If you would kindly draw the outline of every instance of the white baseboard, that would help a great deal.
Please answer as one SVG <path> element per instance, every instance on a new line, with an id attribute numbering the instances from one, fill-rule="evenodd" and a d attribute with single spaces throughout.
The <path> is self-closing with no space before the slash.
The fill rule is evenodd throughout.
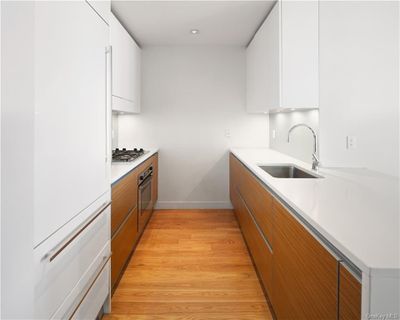
<path id="1" fill-rule="evenodd" d="M 158 201 L 155 206 L 155 209 L 233 209 L 232 205 L 230 201 Z"/>

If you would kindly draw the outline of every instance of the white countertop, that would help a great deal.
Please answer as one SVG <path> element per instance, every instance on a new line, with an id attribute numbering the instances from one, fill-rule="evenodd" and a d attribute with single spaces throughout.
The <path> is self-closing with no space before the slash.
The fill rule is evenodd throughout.
<path id="1" fill-rule="evenodd" d="M 291 163 L 306 169 L 310 170 L 311 165 L 270 149 L 239 149 L 235 148 L 230 151 L 262 181 L 334 246 L 360 269 L 371 276 L 377 276 L 400 277 L 400 222 L 399 199 L 399 179 L 364 169 L 321 168 L 319 172 L 324 178 L 318 179 L 281 179 L 272 177 L 261 169 L 258 165 Z"/>
<path id="2" fill-rule="evenodd" d="M 111 165 L 111 184 L 113 184 L 130 172 L 130 171 L 134 169 L 152 156 L 159 151 L 157 150 L 159 149 L 150 149 L 143 155 L 133 161 L 129 162 L 113 162 Z"/>

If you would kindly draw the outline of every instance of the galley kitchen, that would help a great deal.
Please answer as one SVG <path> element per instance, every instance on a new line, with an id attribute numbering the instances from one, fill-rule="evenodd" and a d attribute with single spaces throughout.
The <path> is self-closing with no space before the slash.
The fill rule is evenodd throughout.
<path id="1" fill-rule="evenodd" d="M 400 319 L 400 239 L 399 24 L 400 6 L 398 1 L 254 0 L 175 1 L 129 0 L 23 1 L 1 0 L 1 236 L 0 319 L 101 319 L 286 320 L 327 320 Z"/>

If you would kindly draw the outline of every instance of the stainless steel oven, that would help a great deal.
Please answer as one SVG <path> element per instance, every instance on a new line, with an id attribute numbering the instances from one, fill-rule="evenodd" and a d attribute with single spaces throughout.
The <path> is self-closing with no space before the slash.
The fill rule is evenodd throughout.
<path id="1" fill-rule="evenodd" d="M 142 232 L 151 215 L 153 210 L 154 204 L 152 200 L 152 193 L 153 171 L 153 167 L 151 166 L 140 174 L 138 180 L 138 224 L 139 232 Z"/>

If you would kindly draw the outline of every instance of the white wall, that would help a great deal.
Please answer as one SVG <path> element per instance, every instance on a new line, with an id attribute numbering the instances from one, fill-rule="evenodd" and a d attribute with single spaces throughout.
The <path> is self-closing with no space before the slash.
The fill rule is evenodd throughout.
<path id="1" fill-rule="evenodd" d="M 142 111 L 141 115 L 119 115 L 118 147 L 160 147 L 159 206 L 163 208 L 217 208 L 230 206 L 228 190 L 228 151 L 231 146 L 248 147 L 268 147 L 268 115 L 248 115 L 245 110 L 245 48 L 225 47 L 151 47 L 143 50 L 142 61 L 143 78 Z M 226 130 L 230 131 L 230 137 L 226 137 Z"/>
<path id="2" fill-rule="evenodd" d="M 290 138 L 290 143 L 287 142 L 288 132 L 291 127 L 296 124 L 303 123 L 308 125 L 318 133 L 319 127 L 319 114 L 318 110 L 313 110 L 309 111 L 299 111 L 284 113 L 269 114 L 269 127 L 270 147 L 276 150 L 287 154 L 303 161 L 310 163 L 312 162 L 312 154 L 314 151 L 314 139 L 310 130 L 306 128 L 302 127 L 297 128 L 292 131 Z M 273 131 L 275 131 L 275 137 L 274 139 Z"/>
<path id="3" fill-rule="evenodd" d="M 334 2 L 320 1 L 320 113 L 321 159 L 324 164 L 330 166 L 348 166 L 363 167 L 393 175 L 399 176 L 399 17 L 398 2 L 391 1 L 372 2 L 368 1 L 352 2 Z M 353 150 L 346 150 L 346 135 L 356 136 L 358 147 Z"/>

